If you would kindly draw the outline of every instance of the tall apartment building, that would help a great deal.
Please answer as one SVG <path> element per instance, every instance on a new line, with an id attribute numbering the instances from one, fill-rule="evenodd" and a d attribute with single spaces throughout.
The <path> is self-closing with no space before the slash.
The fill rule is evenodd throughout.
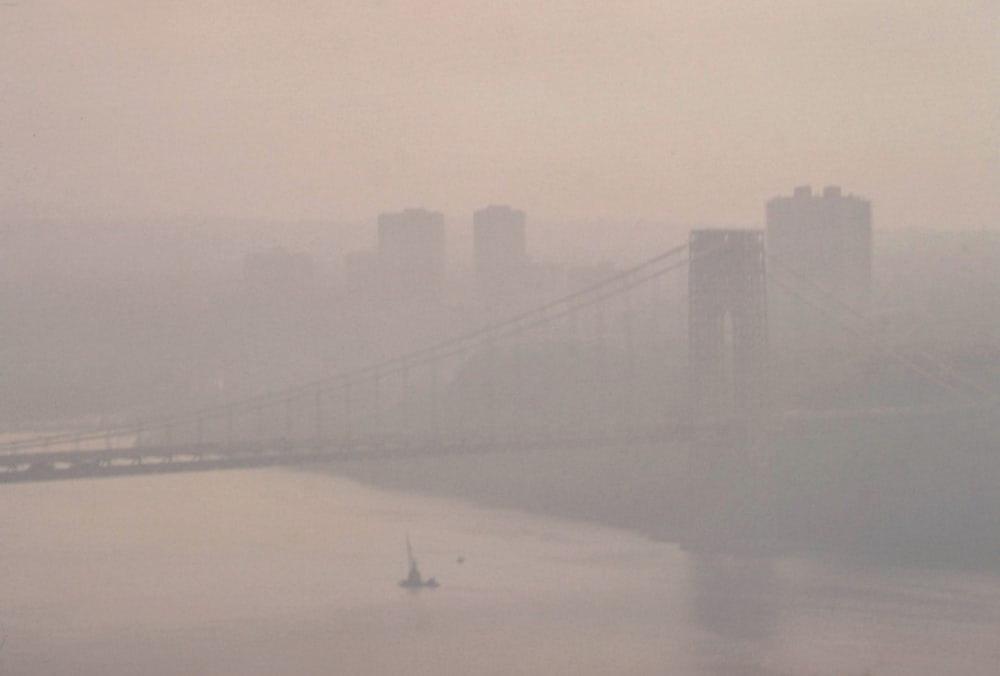
<path id="1" fill-rule="evenodd" d="M 436 298 L 441 294 L 445 277 L 445 239 L 444 218 L 442 214 L 424 209 L 407 209 L 401 212 L 380 214 L 378 218 L 378 269 L 383 286 L 390 295 L 401 299 L 417 297 Z"/>
<path id="2" fill-rule="evenodd" d="M 791 196 L 774 197 L 766 203 L 766 239 L 769 265 L 774 272 L 797 280 L 833 303 L 857 313 L 867 314 L 870 308 L 872 287 L 872 231 L 870 202 L 854 195 L 844 195 L 839 187 L 829 185 L 819 194 L 814 194 L 809 186 L 796 187 Z M 814 339 L 823 335 L 824 331 L 818 327 L 816 310 L 804 307 L 804 303 L 776 291 L 769 301 L 773 332 L 777 338 Z"/>
<path id="3" fill-rule="evenodd" d="M 478 294 L 481 300 L 489 304 L 505 303 L 514 300 L 523 293 L 528 271 L 528 260 L 526 250 L 526 216 L 524 212 L 507 206 L 490 206 L 474 213 L 473 231 L 474 268 Z"/>

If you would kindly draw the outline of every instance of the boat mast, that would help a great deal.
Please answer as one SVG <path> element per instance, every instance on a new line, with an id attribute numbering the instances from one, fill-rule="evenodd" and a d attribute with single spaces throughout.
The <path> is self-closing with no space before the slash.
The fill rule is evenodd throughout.
<path id="1" fill-rule="evenodd" d="M 413 554 L 411 543 L 408 532 L 407 531 L 406 538 L 407 552 L 409 564 L 411 569 L 416 567 L 416 563 Z"/>

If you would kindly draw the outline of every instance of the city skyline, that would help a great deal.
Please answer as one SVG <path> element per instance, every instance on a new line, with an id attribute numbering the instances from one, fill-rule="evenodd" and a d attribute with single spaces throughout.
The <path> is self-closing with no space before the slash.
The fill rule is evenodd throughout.
<path id="1" fill-rule="evenodd" d="M 494 210 L 508 210 L 522 221 L 515 254 L 534 264 L 556 263 L 585 266 L 622 265 L 641 259 L 651 251 L 683 242 L 691 230 L 738 228 L 768 230 L 769 211 L 776 203 L 794 201 L 794 193 L 810 189 L 806 182 L 797 181 L 791 198 L 782 196 L 790 187 L 760 198 L 757 209 L 762 218 L 718 226 L 650 220 L 583 220 L 571 223 L 540 220 L 521 206 L 494 202 L 465 213 L 450 213 L 420 205 L 381 212 L 351 223 L 322 218 L 308 221 L 280 220 L 198 220 L 176 224 L 176 230 L 166 232 L 167 223 L 143 221 L 84 221 L 49 219 L 8 219 L 3 222 L 6 247 L 0 249 L 0 258 L 8 277 L 50 275 L 66 278 L 86 271 L 109 280 L 118 274 L 134 275 L 146 271 L 154 275 L 238 271 L 245 257 L 276 250 L 306 253 L 324 266 L 359 270 L 374 266 L 379 250 L 379 224 L 386 216 L 425 212 L 440 219 L 444 266 L 448 275 L 464 270 L 474 273 L 476 266 L 476 217 Z M 881 203 L 862 190 L 863 198 L 852 192 L 844 194 L 843 201 L 862 203 L 868 211 L 865 220 L 868 232 L 946 234 L 948 230 L 909 228 L 894 230 L 883 226 Z M 563 239 L 561 230 L 570 225 L 576 230 L 570 240 Z M 991 231 L 982 227 L 953 231 L 957 234 Z M 871 214 L 871 203 L 879 204 L 874 230 Z M 825 192 L 840 191 L 840 187 L 827 185 Z M 816 193 L 811 199 L 820 202 L 824 193 Z"/>

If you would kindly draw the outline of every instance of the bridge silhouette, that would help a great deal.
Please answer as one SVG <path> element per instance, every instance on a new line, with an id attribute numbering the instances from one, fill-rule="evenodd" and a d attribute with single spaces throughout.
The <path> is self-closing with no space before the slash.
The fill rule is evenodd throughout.
<path id="1" fill-rule="evenodd" d="M 356 459 L 379 459 L 682 442 L 691 443 L 692 457 L 713 458 L 720 444 L 740 447 L 753 473 L 768 460 L 753 453 L 773 430 L 823 421 L 938 414 L 994 404 L 989 391 L 928 353 L 902 352 L 883 338 L 864 314 L 845 304 L 789 263 L 766 257 L 762 232 L 745 230 L 694 230 L 689 241 L 596 283 L 510 317 L 382 361 L 262 395 L 105 429 L 34 436 L 0 443 L 0 483 L 304 464 Z M 837 409 L 790 410 L 773 399 L 768 337 L 767 294 L 783 291 L 845 333 L 864 341 L 867 350 L 895 360 L 939 395 L 916 405 L 877 402 Z M 717 473 L 717 463 L 710 462 L 693 473 Z"/>

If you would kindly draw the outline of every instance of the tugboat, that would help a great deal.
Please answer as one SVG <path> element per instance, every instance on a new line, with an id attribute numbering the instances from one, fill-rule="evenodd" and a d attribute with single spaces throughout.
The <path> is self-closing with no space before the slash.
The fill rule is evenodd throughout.
<path id="1" fill-rule="evenodd" d="M 410 589 L 429 588 L 437 588 L 439 584 L 434 577 L 423 579 L 417 565 L 417 563 L 413 555 L 411 543 L 408 534 L 406 538 L 408 561 L 409 559 L 409 572 L 407 577 L 399 582 L 399 586 Z"/>

